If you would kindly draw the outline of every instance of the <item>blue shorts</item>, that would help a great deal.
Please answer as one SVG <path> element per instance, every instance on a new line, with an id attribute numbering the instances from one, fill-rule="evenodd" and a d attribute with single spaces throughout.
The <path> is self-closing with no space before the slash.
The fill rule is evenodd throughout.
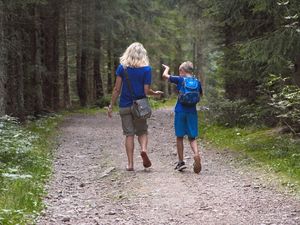
<path id="1" fill-rule="evenodd" d="M 175 118 L 174 123 L 175 129 L 175 133 L 177 137 L 183 137 L 186 135 L 190 138 L 196 138 L 198 135 L 198 117 L 197 113 L 193 112 L 175 112 Z"/>

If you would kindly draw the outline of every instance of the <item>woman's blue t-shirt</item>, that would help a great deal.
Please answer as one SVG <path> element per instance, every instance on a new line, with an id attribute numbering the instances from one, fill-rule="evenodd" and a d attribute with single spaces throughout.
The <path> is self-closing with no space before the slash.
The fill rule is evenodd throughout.
<path id="1" fill-rule="evenodd" d="M 175 112 L 186 112 L 195 113 L 197 112 L 196 107 L 196 105 L 192 106 L 186 106 L 182 104 L 177 100 L 177 102 L 175 108 Z M 169 82 L 173 83 L 177 85 L 176 88 L 179 91 L 181 88 L 183 84 L 184 78 L 179 76 L 170 76 L 169 81 Z M 199 84 L 199 91 L 201 95 L 202 93 L 202 89 L 200 80 L 199 82 L 198 80 Z"/>
<path id="2" fill-rule="evenodd" d="M 152 70 L 150 66 L 143 66 L 145 67 L 140 67 L 136 68 L 132 67 L 128 67 L 126 68 L 128 76 L 134 96 L 134 99 L 138 99 L 146 97 L 146 95 L 144 91 L 144 85 L 151 85 L 151 79 L 152 75 L 151 70 Z M 120 64 L 117 69 L 116 72 L 116 76 L 120 76 L 122 79 L 122 88 L 120 98 L 119 107 L 130 107 L 133 103 L 133 98 L 129 89 L 128 86 L 126 79 L 124 67 Z"/>

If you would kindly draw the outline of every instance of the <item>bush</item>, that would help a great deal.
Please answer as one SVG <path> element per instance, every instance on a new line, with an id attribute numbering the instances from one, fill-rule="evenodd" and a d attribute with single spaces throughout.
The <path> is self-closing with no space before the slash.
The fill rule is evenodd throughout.
<path id="1" fill-rule="evenodd" d="M 99 107 L 102 108 L 108 106 L 110 104 L 111 96 L 109 95 L 105 95 L 107 96 L 104 96 L 97 100 L 95 104 Z"/>
<path id="2" fill-rule="evenodd" d="M 286 124 L 295 135 L 298 132 L 300 132 L 300 89 L 298 86 L 292 85 L 288 78 L 284 78 L 280 76 L 276 75 L 270 75 L 268 82 L 264 85 L 264 89 L 269 92 L 269 105 L 275 112 L 276 117 L 280 119 L 280 120 L 285 126 Z"/>
<path id="3" fill-rule="evenodd" d="M 43 207 L 44 182 L 49 177 L 51 170 L 51 150 L 53 147 L 52 137 L 55 133 L 56 127 L 61 117 L 46 117 L 38 120 L 30 121 L 26 121 L 26 124 L 20 124 L 16 118 L 5 116 L 0 118 L 0 195 L 0 224 L 33 224 L 33 220 Z"/>
<path id="4" fill-rule="evenodd" d="M 210 120 L 214 123 L 231 127 L 239 125 L 244 125 L 255 122 L 256 116 L 256 115 L 253 109 L 253 106 L 249 105 L 245 100 L 238 100 L 232 101 L 228 99 L 224 98 L 216 98 L 212 99 L 209 99 L 209 113 L 208 115 Z"/>

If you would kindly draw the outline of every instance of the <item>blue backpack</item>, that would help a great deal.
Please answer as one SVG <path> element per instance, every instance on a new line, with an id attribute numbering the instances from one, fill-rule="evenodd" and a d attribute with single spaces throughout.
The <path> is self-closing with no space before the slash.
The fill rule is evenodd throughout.
<path id="1" fill-rule="evenodd" d="M 200 100 L 199 83 L 198 79 L 194 77 L 185 77 L 181 87 L 179 91 L 178 101 L 182 104 L 188 106 L 193 106 L 197 104 Z"/>

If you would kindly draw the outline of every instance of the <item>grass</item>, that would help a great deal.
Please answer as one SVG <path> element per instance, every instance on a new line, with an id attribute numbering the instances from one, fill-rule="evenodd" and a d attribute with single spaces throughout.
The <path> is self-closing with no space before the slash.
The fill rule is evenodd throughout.
<path id="1" fill-rule="evenodd" d="M 281 135 L 270 128 L 247 127 L 241 128 L 235 127 L 231 128 L 210 124 L 206 119 L 206 122 L 200 122 L 200 128 L 201 138 L 208 141 L 214 146 L 220 149 L 228 149 L 244 153 L 256 161 L 270 168 L 274 172 L 286 178 L 297 185 L 300 185 L 300 140 L 293 139 L 293 137 L 289 135 Z M 199 116 L 203 119 L 203 113 Z M 287 184 L 290 182 L 285 182 L 282 184 Z"/>
<path id="2" fill-rule="evenodd" d="M 0 119 L 0 224 L 33 224 L 35 218 L 43 208 L 44 185 L 51 172 L 52 162 L 52 155 L 51 150 L 54 146 L 53 137 L 56 133 L 56 127 L 63 117 L 61 116 L 54 116 L 30 122 L 25 125 L 21 125 L 15 120 L 11 118 Z M 199 121 L 201 138 L 208 141 L 218 148 L 222 149 L 226 148 L 244 153 L 265 165 L 270 166 L 272 170 L 285 176 L 299 184 L 300 180 L 300 142 L 287 135 L 279 135 L 270 129 L 264 128 L 247 127 L 243 128 L 230 128 L 210 124 L 206 116 L 206 112 L 201 112 Z M 157 100 L 150 97 L 150 103 L 153 109 L 175 106 L 176 98 L 168 100 Z M 106 109 L 92 108 L 85 108 L 71 111 L 71 113 L 95 114 Z M 66 112 L 62 115 L 69 115 L 70 112 Z"/>
<path id="3" fill-rule="evenodd" d="M 22 125 L 12 118 L 0 119 L 0 183 L 0 224 L 32 224 L 35 218 L 43 207 L 42 197 L 44 196 L 44 184 L 51 172 L 52 155 L 51 150 L 54 144 L 52 136 L 55 135 L 56 127 L 61 118 L 58 116 L 43 118 L 32 122 L 28 122 L 26 125 Z"/>
<path id="4" fill-rule="evenodd" d="M 291 182 L 296 184 L 300 188 L 300 139 L 296 140 L 290 135 L 281 135 L 279 134 L 271 128 L 251 127 L 237 128 L 239 127 L 230 128 L 222 126 L 214 125 L 210 122 L 206 111 L 201 111 L 199 114 L 199 133 L 201 138 L 207 141 L 212 145 L 220 149 L 229 149 L 235 151 L 240 152 L 253 159 L 257 162 L 269 168 L 274 172 L 284 177 L 283 185 L 289 185 Z M 165 107 L 174 106 L 176 102 L 176 98 L 163 101 L 157 101 L 153 104 L 155 109 Z M 205 104 L 205 99 L 201 101 L 201 105 Z"/>
<path id="5" fill-rule="evenodd" d="M 81 114 L 92 115 L 95 115 L 100 112 L 105 112 L 107 111 L 103 108 L 95 107 L 86 107 L 84 108 L 73 109 L 71 110 L 62 112 L 62 115 Z"/>
<path id="6" fill-rule="evenodd" d="M 177 99 L 178 98 L 165 99 L 149 98 L 149 101 L 152 109 L 154 109 L 167 108 L 175 106 Z"/>

